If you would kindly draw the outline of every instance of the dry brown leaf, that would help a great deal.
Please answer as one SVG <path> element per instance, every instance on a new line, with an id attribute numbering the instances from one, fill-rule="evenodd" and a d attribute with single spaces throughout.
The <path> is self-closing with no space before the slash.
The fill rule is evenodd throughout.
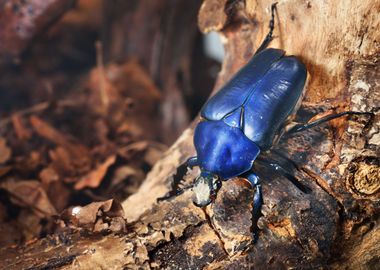
<path id="1" fill-rule="evenodd" d="M 41 179 L 42 185 L 47 194 L 49 198 L 54 198 L 54 201 L 51 202 L 58 211 L 62 211 L 68 205 L 69 199 L 71 193 L 67 186 L 62 182 L 59 174 L 51 167 L 47 167 L 40 172 L 39 177 Z"/>
<path id="2" fill-rule="evenodd" d="M 48 123 L 44 121 L 38 117 L 34 115 L 30 117 L 30 122 L 32 125 L 35 131 L 41 136 L 57 144 L 58 145 L 71 147 L 71 143 L 69 142 L 69 138 L 53 127 Z"/>
<path id="3" fill-rule="evenodd" d="M 12 115 L 11 119 L 17 138 L 21 140 L 25 140 L 29 139 L 32 135 L 30 131 L 25 127 L 22 121 L 22 118 L 16 113 Z"/>
<path id="4" fill-rule="evenodd" d="M 51 183 L 59 180 L 59 176 L 57 172 L 52 168 L 50 167 L 48 167 L 44 169 L 39 173 L 39 179 L 40 177 L 41 181 L 45 188 Z"/>
<path id="5" fill-rule="evenodd" d="M 66 149 L 62 147 L 57 147 L 56 149 L 52 150 L 49 151 L 49 155 L 52 161 L 52 165 L 51 165 L 54 169 L 56 171 L 65 175 L 69 174 L 70 176 L 75 170 L 75 168 L 72 163 L 72 159 L 70 155 Z"/>
<path id="6" fill-rule="evenodd" d="M 111 165 L 113 165 L 116 160 L 116 156 L 114 155 L 109 157 L 108 157 L 105 162 L 100 165 L 94 170 L 89 173 L 83 177 L 75 184 L 74 189 L 78 190 L 82 189 L 86 187 L 95 188 L 99 186 L 105 175 L 108 169 Z"/>
<path id="7" fill-rule="evenodd" d="M 11 153 L 12 153 L 10 148 L 6 145 L 6 140 L 4 138 L 0 137 L 0 164 L 2 164 L 9 160 L 10 156 L 11 158 Z"/>
<path id="8" fill-rule="evenodd" d="M 121 148 L 120 149 L 119 147 L 118 154 L 124 158 L 129 159 L 134 153 L 139 152 L 146 150 L 149 145 L 150 144 L 146 141 L 140 141 L 133 143 Z"/>
<path id="9" fill-rule="evenodd" d="M 7 246 L 21 242 L 22 238 L 23 238 L 22 234 L 19 229 L 16 225 L 14 221 L 8 223 L 4 222 L 0 222 L 0 246 L 3 247 Z"/>
<path id="10" fill-rule="evenodd" d="M 35 180 L 25 181 L 20 181 L 8 180 L 0 183 L 0 187 L 10 193 L 12 202 L 18 205 L 32 209 L 37 215 L 41 217 L 45 217 L 53 215 L 57 213 L 54 207 L 51 203 L 47 195 L 40 182 Z"/>
<path id="11" fill-rule="evenodd" d="M 78 227 L 89 229 L 96 231 L 100 231 L 106 229 L 116 231 L 120 231 L 125 229 L 124 211 L 120 203 L 112 199 L 106 201 L 100 202 L 95 202 L 88 205 L 82 207 L 80 206 L 73 207 L 64 211 L 61 215 L 61 218 L 68 223 L 73 226 Z"/>
<path id="12" fill-rule="evenodd" d="M 10 166 L 3 166 L 5 167 L 0 167 L 0 177 L 4 176 L 5 175 L 10 171 L 11 171 L 12 167 Z"/>
<path id="13" fill-rule="evenodd" d="M 107 115 L 108 123 L 112 131 L 119 135 L 126 134 L 130 135 L 136 138 L 141 138 L 142 135 L 145 138 L 153 139 L 160 135 L 158 127 L 160 117 L 157 113 L 157 105 L 161 98 L 161 93 L 146 71 L 137 62 L 132 60 L 121 64 L 111 64 L 105 67 L 101 65 L 91 71 L 86 87 L 91 90 L 91 95 L 89 99 L 89 105 L 96 113 L 104 113 L 104 97 L 107 97 Z M 107 93 L 102 95 L 100 93 Z"/>
<path id="14" fill-rule="evenodd" d="M 14 159 L 14 162 L 12 162 L 12 169 L 23 174 L 24 175 L 28 175 L 38 169 L 44 161 L 43 160 L 43 152 L 40 150 L 31 150 L 29 151 L 23 155 L 16 156 Z"/>
<path id="15" fill-rule="evenodd" d="M 134 59 L 121 65 L 119 64 L 112 64 L 107 67 L 107 76 L 112 83 L 120 90 L 126 94 L 133 99 L 143 100 L 145 104 L 153 102 L 153 100 L 157 101 L 162 98 L 162 95 L 153 81 L 149 75 L 139 63 Z M 145 91 L 141 91 L 142 88 Z M 129 86 L 133 85 L 133 87 Z M 126 84 L 124 83 L 129 82 Z"/>
<path id="16" fill-rule="evenodd" d="M 38 237 L 43 229 L 43 225 L 41 222 L 41 216 L 34 214 L 36 213 L 32 209 L 28 209 L 24 208 L 26 209 L 22 209 L 17 217 L 17 223 L 19 227 L 20 232 L 22 235 L 24 239 L 24 241 L 29 241 Z"/>
<path id="17" fill-rule="evenodd" d="M 55 181 L 50 183 L 48 187 L 46 188 L 46 192 L 49 198 L 51 198 L 51 202 L 57 211 L 59 212 L 66 208 L 69 204 L 70 197 L 72 194 L 72 190 L 69 189 L 63 182 L 59 181 Z"/>
<path id="18" fill-rule="evenodd" d="M 74 139 L 62 133 L 53 127 L 48 123 L 44 121 L 36 116 L 31 116 L 30 121 L 35 131 L 41 136 L 64 148 L 70 155 L 71 163 L 75 164 L 77 168 L 78 167 L 82 167 L 90 164 L 90 157 L 89 150 L 83 145 L 75 142 Z"/>
<path id="19" fill-rule="evenodd" d="M 90 78 L 88 84 L 88 88 L 92 90 L 91 94 L 90 103 L 93 103 L 92 107 L 94 111 L 102 115 L 108 114 L 109 104 L 113 103 L 121 98 L 118 91 L 114 86 L 108 79 L 105 73 L 102 56 L 100 52 L 103 51 L 98 47 L 97 60 L 98 62 L 97 67 L 90 71 Z M 100 45 L 100 43 L 97 44 Z"/>

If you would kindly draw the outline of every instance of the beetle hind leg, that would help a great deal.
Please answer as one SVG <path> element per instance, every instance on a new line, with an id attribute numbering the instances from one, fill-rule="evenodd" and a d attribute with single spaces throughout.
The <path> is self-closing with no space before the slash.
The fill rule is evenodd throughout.
<path id="1" fill-rule="evenodd" d="M 334 114 L 330 114 L 323 117 L 317 120 L 311 122 L 305 123 L 300 123 L 296 124 L 288 130 L 286 131 L 284 135 L 288 135 L 307 130 L 308 129 L 312 128 L 319 125 L 332 120 L 338 118 L 348 115 L 368 115 L 373 116 L 373 113 L 368 112 L 364 112 L 346 111 L 347 112 L 343 112 Z"/>
<path id="2" fill-rule="evenodd" d="M 261 215 L 261 209 L 263 202 L 261 185 L 259 177 L 254 173 L 250 172 L 245 176 L 250 183 L 253 190 L 254 187 L 255 191 L 253 199 L 252 218 L 252 229 L 253 243 L 257 242 L 258 237 L 258 233 L 259 229 L 257 223 L 258 225 L 258 220 Z"/>
<path id="3" fill-rule="evenodd" d="M 180 185 L 183 180 L 183 178 L 186 174 L 187 170 L 188 167 L 192 169 L 193 167 L 198 166 L 198 161 L 196 156 L 190 158 L 183 164 L 179 166 L 176 173 L 173 177 L 173 180 L 171 184 L 171 189 L 167 194 L 162 197 L 157 198 L 157 202 L 159 202 L 171 199 L 180 195 L 186 190 L 191 188 L 194 186 L 192 185 L 182 188 L 180 188 Z"/>
<path id="4" fill-rule="evenodd" d="M 304 193 L 307 194 L 312 192 L 311 188 L 307 186 L 300 182 L 294 174 L 290 171 L 284 168 L 282 165 L 275 161 L 267 158 L 258 158 L 257 161 L 266 167 L 267 167 L 275 171 L 286 178 L 297 188 Z"/>

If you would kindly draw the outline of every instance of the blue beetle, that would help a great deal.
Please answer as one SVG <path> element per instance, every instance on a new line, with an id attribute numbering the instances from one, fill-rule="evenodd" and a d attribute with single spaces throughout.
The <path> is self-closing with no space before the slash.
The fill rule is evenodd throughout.
<path id="1" fill-rule="evenodd" d="M 276 136 L 280 131 L 283 124 L 293 111 L 302 94 L 307 74 L 306 66 L 297 58 L 293 56 L 286 56 L 284 51 L 277 49 L 264 49 L 253 57 L 223 88 L 206 103 L 201 111 L 202 121 L 196 126 L 194 136 L 194 144 L 198 155 L 189 160 L 189 166 L 200 166 L 201 174 L 195 182 L 196 197 L 194 202 L 200 206 L 204 206 L 211 202 L 213 196 L 219 185 L 218 181 L 232 178 L 244 174 L 254 187 L 258 185 L 258 178 L 251 169 L 255 160 L 261 152 L 270 149 Z M 207 184 L 210 196 L 202 197 L 207 194 L 196 189 L 201 184 Z M 259 188 L 255 189 L 260 193 Z"/>
<path id="2" fill-rule="evenodd" d="M 250 61 L 234 75 L 232 79 L 217 92 L 204 106 L 201 111 L 201 120 L 195 128 L 194 141 L 197 156 L 190 158 L 186 164 L 190 167 L 199 166 L 201 172 L 191 187 L 194 192 L 194 203 L 202 208 L 212 202 L 221 186 L 221 182 L 237 176 L 241 176 L 247 179 L 255 190 L 253 206 L 253 217 L 256 222 L 259 215 L 262 203 L 261 185 L 258 177 L 252 170 L 253 165 L 261 152 L 269 150 L 272 146 L 275 140 L 280 138 L 283 133 L 285 124 L 290 115 L 295 112 L 298 103 L 301 99 L 307 76 L 307 70 L 304 64 L 295 56 L 286 56 L 284 51 L 279 49 L 267 48 L 271 40 L 274 27 L 274 10 L 277 4 L 272 4 L 272 16 L 269 26 L 270 30 L 260 47 Z M 291 133 L 299 132 L 344 115 L 365 113 L 348 111 L 336 114 L 328 115 L 313 122 L 304 124 L 296 124 L 286 132 Z M 293 181 L 294 177 L 281 168 L 277 163 L 271 164 L 276 170 L 285 171 L 284 175 Z M 176 191 L 175 195 L 179 194 L 184 190 Z M 172 197 L 169 193 L 164 199 Z M 254 225 L 254 230 L 258 228 Z"/>
<path id="3" fill-rule="evenodd" d="M 261 188 L 258 177 L 252 170 L 253 163 L 261 152 L 271 149 L 275 137 L 279 135 L 284 123 L 294 110 L 302 94 L 307 75 L 307 70 L 304 64 L 295 56 L 286 56 L 283 50 L 270 48 L 266 48 L 272 39 L 272 34 L 274 27 L 274 11 L 276 3 L 272 7 L 272 17 L 269 26 L 270 30 L 264 41 L 250 61 L 221 89 L 205 104 L 201 111 L 202 119 L 195 129 L 194 142 L 197 156 L 189 159 L 188 163 L 190 167 L 199 166 L 201 170 L 200 176 L 196 179 L 193 189 L 195 194 L 194 203 L 199 206 L 205 206 L 212 201 L 221 185 L 221 180 L 226 180 L 238 176 L 244 176 L 256 189 L 254 198 L 254 213 L 261 205 Z"/>

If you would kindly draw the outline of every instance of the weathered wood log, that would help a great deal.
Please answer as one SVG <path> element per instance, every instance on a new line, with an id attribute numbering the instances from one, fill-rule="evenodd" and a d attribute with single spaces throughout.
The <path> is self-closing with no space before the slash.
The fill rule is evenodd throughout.
<path id="1" fill-rule="evenodd" d="M 0 65 L 10 62 L 17 62 L 20 55 L 30 44 L 33 38 L 57 20 L 74 4 L 75 0 L 65 1 L 60 0 L 56 1 L 52 0 L 46 1 L 34 1 L 4 0 L 0 2 Z"/>
<path id="2" fill-rule="evenodd" d="M 153 169 L 138 192 L 123 203 L 128 225 L 127 234 L 94 236 L 64 234 L 35 242 L 21 248 L 2 250 L 1 255 L 3 267 L 44 269 L 53 267 L 86 269 L 95 267 L 108 269 L 133 268 L 205 269 L 238 268 L 275 269 L 291 268 L 300 269 L 377 269 L 380 264 L 380 231 L 379 220 L 380 198 L 380 170 L 379 166 L 380 134 L 379 52 L 380 3 L 372 1 L 341 1 L 335 2 L 290 0 L 278 3 L 275 36 L 271 46 L 281 48 L 301 58 L 308 67 L 310 78 L 305 97 L 298 115 L 300 121 L 317 112 L 350 110 L 373 112 L 373 117 L 363 116 L 338 119 L 328 124 L 282 140 L 270 154 L 289 166 L 294 163 L 293 172 L 300 181 L 312 189 L 311 193 L 304 193 L 282 176 L 259 165 L 256 169 L 263 181 L 264 204 L 259 222 L 260 231 L 258 242 L 252 245 L 250 232 L 252 192 L 240 178 L 224 182 L 215 203 L 203 209 L 195 207 L 191 201 L 191 189 L 170 201 L 156 203 L 156 199 L 169 191 L 173 177 L 187 158 L 195 153 L 192 145 L 193 125 L 189 127 Z M 220 32 L 225 43 L 226 57 L 215 90 L 228 80 L 252 55 L 266 33 L 270 15 L 269 2 L 248 0 L 242 1 L 205 0 L 199 14 L 199 24 L 202 31 L 216 30 Z M 199 171 L 193 170 L 186 175 L 186 183 L 191 182 Z"/>

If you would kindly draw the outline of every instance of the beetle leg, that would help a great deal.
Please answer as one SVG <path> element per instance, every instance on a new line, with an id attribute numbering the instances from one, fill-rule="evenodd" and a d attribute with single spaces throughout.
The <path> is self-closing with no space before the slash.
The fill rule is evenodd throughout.
<path id="1" fill-rule="evenodd" d="M 271 19 L 269 25 L 269 31 L 262 43 L 255 53 L 255 55 L 262 51 L 263 50 L 269 45 L 273 38 L 274 23 L 275 17 L 275 13 L 277 2 L 271 5 Z"/>
<path id="2" fill-rule="evenodd" d="M 305 193 L 310 193 L 312 190 L 307 186 L 301 183 L 292 173 L 287 170 L 281 165 L 275 161 L 267 159 L 259 158 L 256 161 L 263 164 L 265 166 L 270 168 L 274 170 L 285 177 L 291 182 L 300 190 Z"/>
<path id="3" fill-rule="evenodd" d="M 197 156 L 195 156 L 190 158 L 189 158 L 186 163 L 188 167 L 192 169 L 193 167 L 198 166 L 198 163 Z"/>
<path id="4" fill-rule="evenodd" d="M 343 112 L 335 114 L 331 114 L 309 123 L 303 123 L 297 124 L 292 127 L 288 130 L 287 130 L 285 134 L 287 135 L 303 131 L 311 128 L 324 123 L 343 116 L 348 115 L 373 115 L 373 113 L 365 112 L 345 111 L 347 112 Z"/>
<path id="5" fill-rule="evenodd" d="M 189 166 L 192 170 L 192 168 L 199 165 L 198 164 L 197 158 L 196 156 L 188 159 L 185 163 L 178 167 L 176 174 L 173 177 L 173 181 L 171 184 L 171 190 L 165 195 L 163 197 L 157 198 L 157 202 L 168 200 L 172 198 L 176 197 L 182 194 L 184 191 L 193 187 L 193 185 L 192 185 L 182 188 L 179 187 L 181 183 L 183 180 L 184 175 L 185 175 Z"/>
<path id="6" fill-rule="evenodd" d="M 245 176 L 250 183 L 253 189 L 255 187 L 255 191 L 253 199 L 252 218 L 252 224 L 253 242 L 256 242 L 258 237 L 258 227 L 257 223 L 260 216 L 261 216 L 261 212 L 262 202 L 263 204 L 261 185 L 259 177 L 254 173 L 250 172 Z"/>

